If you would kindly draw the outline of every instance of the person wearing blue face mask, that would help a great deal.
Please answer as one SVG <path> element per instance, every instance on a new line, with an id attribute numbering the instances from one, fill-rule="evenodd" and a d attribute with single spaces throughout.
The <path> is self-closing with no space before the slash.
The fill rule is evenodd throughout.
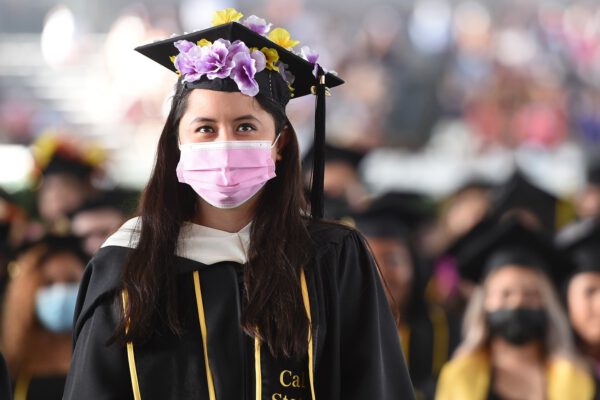
<path id="1" fill-rule="evenodd" d="M 49 235 L 25 247 L 9 267 L 10 278 L 3 307 L 1 344 L 13 384 L 15 400 L 61 399 L 72 352 L 72 326 L 78 289 L 87 257 L 81 248 L 79 240 L 74 237 L 61 237 Z"/>

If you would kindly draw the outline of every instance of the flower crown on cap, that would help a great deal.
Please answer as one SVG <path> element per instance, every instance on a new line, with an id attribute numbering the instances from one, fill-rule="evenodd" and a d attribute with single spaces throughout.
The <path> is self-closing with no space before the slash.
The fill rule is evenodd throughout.
<path id="1" fill-rule="evenodd" d="M 276 49 L 267 47 L 257 48 L 249 48 L 242 40 L 231 41 L 223 39 L 218 39 L 212 42 L 205 39 L 201 39 L 195 43 L 185 40 L 179 40 L 173 44 L 179 51 L 178 55 L 170 58 L 184 82 L 195 82 L 205 77 L 211 80 L 218 78 L 230 78 L 236 83 L 241 93 L 250 96 L 256 96 L 259 91 L 259 86 L 255 78 L 256 74 L 266 69 L 277 72 L 287 84 L 293 98 L 293 85 L 295 77 L 289 70 L 287 65 L 280 60 Z M 253 14 L 240 23 L 254 32 L 269 39 L 276 44 L 293 52 L 293 48 L 300 43 L 296 40 L 292 40 L 289 32 L 282 28 L 271 29 L 271 24 Z M 216 26 L 233 22 L 238 22 L 244 15 L 233 8 L 228 8 L 214 13 L 212 24 Z M 318 69 L 317 62 L 319 55 L 308 47 L 304 45 L 298 55 L 315 65 L 314 75 Z"/>

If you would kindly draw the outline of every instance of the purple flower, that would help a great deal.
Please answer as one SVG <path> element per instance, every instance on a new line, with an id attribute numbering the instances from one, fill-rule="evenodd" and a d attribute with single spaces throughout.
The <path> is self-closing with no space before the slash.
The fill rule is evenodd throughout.
<path id="1" fill-rule="evenodd" d="M 312 50 L 307 46 L 303 46 L 301 49 L 301 56 L 306 60 L 312 64 L 316 64 L 319 57 L 319 55 L 316 51 Z"/>
<path id="2" fill-rule="evenodd" d="M 204 75 L 205 71 L 200 70 L 197 65 L 197 61 L 200 59 L 202 52 L 201 48 L 197 46 L 194 46 L 186 52 L 182 52 L 175 58 L 174 65 L 184 77 L 184 81 L 191 82 L 198 80 Z"/>
<path id="3" fill-rule="evenodd" d="M 231 62 L 228 58 L 229 51 L 228 48 L 228 41 L 220 40 L 216 40 L 211 46 L 207 46 L 200 48 L 201 52 L 200 58 L 195 60 L 195 67 L 197 72 L 206 74 L 209 79 L 222 78 L 228 77 L 231 71 L 233 66 Z"/>
<path id="4" fill-rule="evenodd" d="M 250 57 L 255 61 L 255 64 L 256 72 L 260 72 L 264 70 L 266 67 L 266 57 L 262 51 L 258 50 L 255 50 L 250 53 Z"/>
<path id="5" fill-rule="evenodd" d="M 280 61 L 277 65 L 279 69 L 279 72 L 283 79 L 288 85 L 292 85 L 294 83 L 295 77 L 288 69 L 288 65 Z"/>
<path id="6" fill-rule="evenodd" d="M 185 40 L 179 40 L 174 43 L 174 46 L 182 53 L 186 53 L 195 46 L 195 44 L 189 41 Z"/>
<path id="7" fill-rule="evenodd" d="M 242 24 L 250 29 L 259 35 L 263 35 L 267 34 L 270 30 L 272 25 L 271 23 L 267 24 L 266 20 L 260 18 L 254 15 L 250 15 L 246 20 L 244 20 Z"/>
<path id="8" fill-rule="evenodd" d="M 230 76 L 236 83 L 241 92 L 242 93 L 249 96 L 255 96 L 259 91 L 258 84 L 254 78 L 256 71 L 256 61 L 251 57 L 249 53 L 239 52 L 234 57 L 233 61 L 235 66 L 233 68 Z"/>
<path id="9" fill-rule="evenodd" d="M 241 52 L 249 53 L 249 50 L 245 43 L 239 40 L 236 40 L 228 46 L 228 52 L 229 50 L 228 58 L 228 62 L 232 63 L 235 56 L 237 54 Z"/>

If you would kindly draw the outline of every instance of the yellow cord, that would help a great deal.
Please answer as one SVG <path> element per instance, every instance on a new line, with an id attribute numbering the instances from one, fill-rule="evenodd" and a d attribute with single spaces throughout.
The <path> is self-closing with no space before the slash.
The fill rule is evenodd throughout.
<path id="1" fill-rule="evenodd" d="M 261 358 L 261 348 L 259 336 L 255 336 L 255 388 L 256 386 L 255 395 L 256 400 L 262 400 L 262 381 Z"/>
<path id="2" fill-rule="evenodd" d="M 448 358 L 449 344 L 449 330 L 447 318 L 445 313 L 439 306 L 432 306 L 429 311 L 429 314 L 433 329 L 433 349 L 432 372 L 434 376 L 438 374 Z"/>
<path id="3" fill-rule="evenodd" d="M 135 362 L 133 343 L 128 341 L 127 346 L 127 354 L 131 380 L 134 398 L 134 400 L 141 400 L 141 395 Z M 122 302 L 124 314 L 128 313 L 127 312 L 127 294 L 125 290 L 122 291 Z M 126 326 L 126 333 L 128 330 L 128 326 Z"/>
<path id="4" fill-rule="evenodd" d="M 216 399 L 214 386 L 212 374 L 210 368 L 208 356 L 207 345 L 207 331 L 200 283 L 199 275 L 198 271 L 194 271 L 193 275 L 199 320 L 202 338 L 206 375 L 208 387 L 209 397 L 210 400 L 214 400 Z"/>
<path id="5" fill-rule="evenodd" d="M 31 377 L 27 374 L 21 374 L 16 381 L 14 395 L 14 400 L 26 400 L 27 396 Z"/>
<path id="6" fill-rule="evenodd" d="M 308 339 L 308 360 L 309 378 L 312 400 L 315 400 L 314 379 L 313 352 L 312 327 L 312 320 L 311 316 L 310 303 L 304 268 L 301 268 L 301 282 L 302 296 L 304 305 L 309 322 Z"/>

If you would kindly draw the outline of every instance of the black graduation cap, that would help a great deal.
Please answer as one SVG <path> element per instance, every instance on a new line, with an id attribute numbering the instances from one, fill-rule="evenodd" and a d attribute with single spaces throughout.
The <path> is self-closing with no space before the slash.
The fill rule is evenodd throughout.
<path id="1" fill-rule="evenodd" d="M 472 236 L 472 242 L 464 246 L 457 256 L 457 261 L 459 272 L 463 277 L 475 282 L 481 282 L 489 272 L 508 265 L 517 265 L 541 270 L 546 273 L 557 286 L 561 284 L 569 274 L 566 265 L 568 261 L 564 254 L 555 247 L 550 238 L 528 228 L 517 218 L 510 218 L 498 222 L 493 225 L 489 225 L 483 229 L 476 235 Z"/>
<path id="2" fill-rule="evenodd" d="M 240 40 L 249 48 L 256 48 L 261 49 L 265 47 L 276 50 L 279 56 L 279 60 L 287 65 L 287 70 L 291 72 L 295 78 L 293 84 L 293 98 L 301 97 L 312 93 L 316 95 L 315 128 L 315 135 L 314 142 L 316 150 L 314 160 L 311 196 L 311 213 L 314 218 L 323 218 L 323 157 L 325 138 L 325 98 L 328 89 L 342 84 L 343 80 L 330 73 L 326 73 L 319 65 L 314 65 L 300 56 L 237 22 L 229 22 L 206 29 L 173 37 L 138 47 L 135 50 L 173 71 L 177 72 L 172 60 L 179 52 L 174 43 L 180 40 L 186 40 L 195 44 L 203 39 L 211 42 L 222 39 L 232 42 Z M 288 85 L 278 73 L 266 69 L 254 75 L 259 87 L 259 92 L 269 96 L 285 106 L 290 97 Z M 204 77 L 197 82 L 207 88 L 224 91 L 239 91 L 230 78 L 208 80 Z M 199 87 L 194 82 L 193 87 Z"/>
<path id="3" fill-rule="evenodd" d="M 587 183 L 593 185 L 600 186 L 600 158 L 595 158 L 588 161 L 587 169 L 586 173 Z"/>
<path id="4" fill-rule="evenodd" d="M 81 180 L 87 180 L 94 171 L 94 167 L 91 165 L 79 159 L 58 153 L 55 153 L 52 157 L 47 165 L 41 171 L 44 176 L 48 176 L 54 174 L 69 174 L 74 176 Z"/>
<path id="5" fill-rule="evenodd" d="M 129 214 L 134 211 L 135 205 L 138 201 L 139 193 L 135 191 L 117 188 L 112 190 L 102 192 L 93 198 L 87 201 L 82 205 L 68 214 L 68 218 L 72 219 L 78 214 L 83 212 L 100 210 L 105 209 L 113 209 L 119 211 L 125 215 Z"/>
<path id="6" fill-rule="evenodd" d="M 413 193 L 392 191 L 384 194 L 372 200 L 367 210 L 354 216 L 355 222 L 358 229 L 368 236 L 381 237 L 388 237 L 403 236 L 415 231 L 423 222 L 433 218 L 434 212 L 434 207 L 431 201 L 421 195 Z"/>
<path id="7" fill-rule="evenodd" d="M 325 151 L 324 156 L 324 160 L 325 164 L 332 162 L 342 162 L 356 169 L 364 157 L 365 153 L 349 148 L 336 146 L 326 142 L 324 146 Z M 314 160 L 315 149 L 313 145 L 305 155 L 302 161 L 303 169 L 308 169 L 313 164 Z"/>
<path id="8" fill-rule="evenodd" d="M 525 210 L 533 214 L 538 219 L 541 224 L 543 229 L 549 232 L 554 232 L 556 228 L 556 219 L 558 199 L 551 194 L 534 185 L 525 177 L 521 171 L 517 170 L 505 184 L 492 191 L 492 208 L 491 212 L 494 216 L 499 218 L 508 213 L 515 210 Z"/>
<path id="9" fill-rule="evenodd" d="M 566 228 L 557 235 L 556 242 L 557 246 L 565 251 L 569 257 L 571 262 L 568 266 L 570 269 L 570 275 L 587 272 L 596 272 L 600 273 L 600 220 L 593 218 L 584 220 Z"/>

